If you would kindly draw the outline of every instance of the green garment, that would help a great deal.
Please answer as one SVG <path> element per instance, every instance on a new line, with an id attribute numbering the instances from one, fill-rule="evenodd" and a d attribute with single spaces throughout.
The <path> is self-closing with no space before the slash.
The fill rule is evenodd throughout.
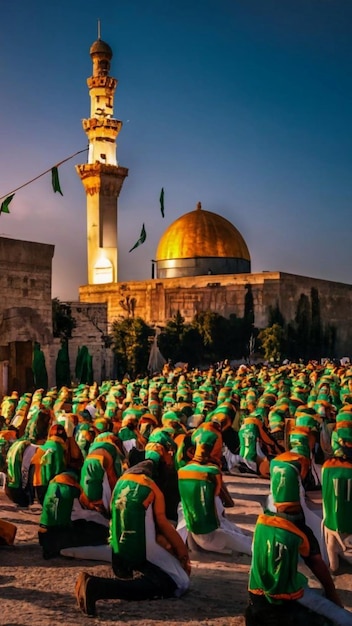
<path id="1" fill-rule="evenodd" d="M 191 462 L 178 470 L 179 486 L 180 495 L 187 528 L 191 532 L 198 534 L 206 534 L 215 530 L 220 526 L 217 514 L 215 500 L 217 481 L 217 477 L 221 476 L 220 470 L 216 465 L 210 464 L 200 464 L 195 462 Z"/>
<path id="2" fill-rule="evenodd" d="M 186 465 L 191 459 L 193 455 L 195 447 L 192 441 L 192 437 L 191 433 L 179 435 L 177 442 L 177 448 L 176 452 L 174 456 L 174 462 L 176 471 L 177 471 Z"/>
<path id="3" fill-rule="evenodd" d="M 32 464 L 34 464 L 35 468 L 33 483 L 36 486 L 47 486 L 54 477 L 64 471 L 66 467 L 66 464 L 64 452 L 64 448 L 61 442 L 53 439 L 55 438 L 51 438 L 38 448 L 32 460 Z"/>
<path id="4" fill-rule="evenodd" d="M 84 459 L 86 457 L 89 451 L 90 446 L 95 435 L 95 431 L 91 424 L 85 423 L 81 423 L 76 426 L 75 432 L 75 440 L 81 451 Z"/>
<path id="5" fill-rule="evenodd" d="M 16 440 L 9 440 L 3 437 L 0 430 L 0 472 L 5 472 L 6 474 L 7 468 L 7 455 L 9 450 L 11 446 L 15 441 Z"/>
<path id="6" fill-rule="evenodd" d="M 37 423 L 40 410 L 40 405 L 33 407 L 30 411 L 30 417 L 29 417 L 25 428 L 24 437 L 32 442 L 36 442 L 38 437 L 38 432 Z"/>
<path id="7" fill-rule="evenodd" d="M 283 431 L 285 427 L 285 419 L 281 412 L 277 411 L 271 411 L 273 412 L 269 412 L 268 420 L 270 433 L 271 432 Z"/>
<path id="8" fill-rule="evenodd" d="M 122 441 L 128 441 L 134 439 L 135 441 L 137 437 L 136 433 L 127 426 L 125 426 L 120 429 L 117 436 Z"/>
<path id="9" fill-rule="evenodd" d="M 287 452 L 273 459 L 270 463 L 270 489 L 273 497 L 274 503 L 296 503 L 300 501 L 300 471 L 298 463 L 293 460 L 291 461 L 281 457 L 287 456 Z"/>
<path id="10" fill-rule="evenodd" d="M 107 471 L 110 482 L 120 477 L 122 473 L 122 463 L 116 447 L 114 444 L 104 441 L 95 441 L 91 446 L 82 466 L 80 484 L 84 493 L 89 500 L 94 502 L 102 500 L 103 492 L 103 483 L 105 474 Z"/>
<path id="11" fill-rule="evenodd" d="M 110 537 L 109 541 L 113 552 L 119 555 L 131 568 L 137 568 L 146 561 L 146 540 L 145 521 L 146 509 L 155 499 L 155 495 L 156 485 L 152 479 L 143 474 L 135 474 L 126 472 L 118 481 L 112 494 L 111 509 Z"/>
<path id="12" fill-rule="evenodd" d="M 83 491 L 87 498 L 92 502 L 101 501 L 103 496 L 103 483 L 105 472 L 104 468 L 100 460 L 96 458 L 93 458 L 88 454 L 82 466 L 80 483 Z"/>
<path id="13" fill-rule="evenodd" d="M 257 456 L 257 440 L 259 436 L 259 431 L 258 426 L 254 423 L 248 423 L 244 422 L 240 428 L 239 432 L 240 448 L 240 456 L 245 459 L 249 461 L 256 462 Z"/>
<path id="14" fill-rule="evenodd" d="M 309 552 L 309 543 L 306 535 L 293 524 L 277 515 L 266 512 L 258 517 L 253 539 L 252 560 L 249 579 L 249 592 L 258 595 L 265 596 L 268 602 L 281 605 L 283 601 L 298 599 L 302 596 L 307 583 L 307 579 L 302 573 L 298 572 L 298 563 L 299 555 L 308 556 Z"/>
<path id="15" fill-rule="evenodd" d="M 346 533 L 352 533 L 352 462 L 341 458 L 334 457 L 325 462 L 322 469 L 322 488 L 323 510 L 323 518 L 325 526 L 331 530 Z"/>
<path id="16" fill-rule="evenodd" d="M 71 517 L 74 499 L 79 497 L 81 490 L 80 486 L 71 472 L 64 472 L 56 476 L 49 484 L 44 499 L 42 511 L 40 519 L 40 525 L 49 527 L 64 526 L 69 526 L 71 523 Z"/>
<path id="17" fill-rule="evenodd" d="M 30 441 L 26 440 L 16 440 L 11 446 L 7 454 L 7 485 L 11 488 L 19 488 L 27 483 L 27 479 L 28 473 L 25 478 L 22 474 L 22 466 L 23 456 L 25 451 L 27 447 L 31 445 Z"/>

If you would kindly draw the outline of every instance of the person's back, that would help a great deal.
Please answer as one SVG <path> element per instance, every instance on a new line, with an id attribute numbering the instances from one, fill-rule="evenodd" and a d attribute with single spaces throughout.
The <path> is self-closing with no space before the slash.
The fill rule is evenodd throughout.
<path id="1" fill-rule="evenodd" d="M 275 495 L 275 504 L 278 508 L 283 507 L 288 503 L 299 505 L 300 499 L 301 475 L 305 473 L 307 465 L 309 468 L 309 460 L 299 453 L 292 450 L 281 454 L 270 461 L 270 477 L 271 493 Z"/>
<path id="2" fill-rule="evenodd" d="M 128 570 L 138 567 L 146 561 L 146 546 L 145 523 L 146 503 L 151 504 L 159 494 L 159 490 L 152 478 L 145 473 L 144 466 L 151 463 L 142 461 L 125 472 L 116 485 L 112 495 L 111 506 L 111 530 L 110 543 L 113 553 L 118 556 L 118 560 Z"/>
<path id="3" fill-rule="evenodd" d="M 44 497 L 38 533 L 39 542 L 43 550 L 43 557 L 47 559 L 58 555 L 61 548 L 66 547 L 66 543 L 61 540 L 64 532 L 68 536 L 71 524 L 71 516 L 74 499 L 80 497 L 81 489 L 76 476 L 73 472 L 62 472 L 54 477 L 49 484 L 46 493 Z M 57 536 L 59 534 L 59 541 Z"/>
<path id="4" fill-rule="evenodd" d="M 6 493 L 11 500 L 19 506 L 27 506 L 33 502 L 34 495 L 32 491 L 32 487 L 29 483 L 29 473 L 30 463 L 38 447 L 30 442 L 29 440 L 19 439 L 11 445 L 7 454 L 7 470 Z"/>
<path id="5" fill-rule="evenodd" d="M 73 502 L 75 498 L 79 498 L 81 491 L 77 478 L 73 472 L 67 471 L 59 474 L 54 477 L 49 484 L 44 500 L 40 520 L 40 526 L 47 528 L 55 527 L 59 526 L 62 527 L 70 525 Z"/>
<path id="6" fill-rule="evenodd" d="M 330 568 L 335 572 L 339 566 L 339 555 L 351 563 L 352 561 L 352 463 L 352 428 L 341 427 L 336 429 L 336 438 L 337 444 L 334 456 L 330 459 L 326 460 L 322 468 L 322 489 L 324 533 L 326 542 Z"/>
<path id="7" fill-rule="evenodd" d="M 90 445 L 93 443 L 95 435 L 94 429 L 92 425 L 86 422 L 83 422 L 78 424 L 75 430 L 75 435 L 74 433 L 75 440 L 81 451 L 84 459 L 85 459 L 88 453 Z"/>
<path id="8" fill-rule="evenodd" d="M 178 480 L 182 506 L 179 510 L 177 530 L 184 538 L 192 541 L 204 550 L 225 554 L 243 553 L 251 555 L 251 538 L 233 523 L 227 520 L 220 495 L 222 491 L 222 476 L 220 468 L 212 462 L 213 456 L 212 446 L 217 444 L 217 434 L 204 428 L 198 438 L 193 460 L 178 470 Z"/>
<path id="9" fill-rule="evenodd" d="M 215 503 L 215 496 L 220 494 L 221 484 L 221 472 L 218 466 L 212 463 L 207 463 L 201 464 L 195 461 L 191 461 L 178 471 L 179 487 L 180 494 L 187 527 L 190 532 L 197 534 L 203 534 L 211 532 L 219 527 L 219 523 Z"/>
<path id="10" fill-rule="evenodd" d="M 253 540 L 252 561 L 249 580 L 249 590 L 250 594 L 263 597 L 271 604 L 280 604 L 284 601 L 295 600 L 303 596 L 307 578 L 297 570 L 299 555 L 308 556 L 309 552 L 309 544 L 306 535 L 291 522 L 277 514 L 268 511 L 258 517 Z"/>
<path id="11" fill-rule="evenodd" d="M 80 483 L 85 497 L 84 504 L 89 508 L 93 508 L 103 512 L 109 511 L 111 494 L 115 486 L 117 480 L 122 472 L 121 458 L 117 444 L 117 438 L 111 433 L 103 433 L 97 436 L 91 446 L 82 466 Z"/>
<path id="12" fill-rule="evenodd" d="M 246 612 L 246 626 L 281 626 L 283 622 L 288 626 L 306 622 L 311 626 L 326 626 L 335 622 L 326 621 L 325 617 L 336 616 L 336 624 L 352 624 L 352 617 L 343 609 L 327 566 L 322 557 L 318 539 L 307 523 L 302 505 L 301 494 L 301 477 L 306 472 L 309 461 L 309 449 L 301 438 L 302 432 L 298 429 L 293 433 L 291 442 L 296 444 L 292 449 L 272 460 L 270 468 L 271 480 L 271 510 L 266 510 L 258 517 L 253 538 L 253 554 L 248 586 L 250 602 Z M 326 596 L 322 602 L 313 590 L 307 589 L 307 578 L 299 572 L 298 565 L 300 556 L 321 584 Z"/>
<path id="13" fill-rule="evenodd" d="M 50 428 L 47 441 L 42 445 L 38 447 L 31 461 L 30 474 L 30 478 L 38 500 L 42 504 L 48 486 L 51 480 L 66 469 L 66 463 L 65 452 L 67 437 L 65 429 L 62 425 L 56 424 Z"/>
<path id="14" fill-rule="evenodd" d="M 107 525 L 90 519 L 89 515 L 92 511 L 86 511 L 88 515 L 84 515 L 85 509 L 81 508 L 78 500 L 81 494 L 82 490 L 78 481 L 78 474 L 70 470 L 56 475 L 49 484 L 44 498 L 38 533 L 38 538 L 43 551 L 43 557 L 47 559 L 59 556 L 62 549 L 78 546 L 93 545 L 107 545 L 108 530 Z M 83 518 L 76 516 L 81 509 Z M 73 512 L 74 506 L 76 515 L 73 520 Z"/>
<path id="15" fill-rule="evenodd" d="M 82 572 L 77 581 L 75 592 L 80 610 L 89 615 L 95 615 L 95 602 L 99 599 L 116 598 L 128 600 L 145 600 L 182 595 L 189 587 L 190 564 L 187 548 L 175 529 L 166 518 L 164 497 L 153 478 L 157 468 L 158 461 L 148 459 L 126 470 L 115 486 L 112 496 L 110 531 L 110 544 L 112 552 L 112 567 L 116 578 L 99 578 Z"/>
<path id="16" fill-rule="evenodd" d="M 257 442 L 259 438 L 259 431 L 257 423 L 258 419 L 250 416 L 245 418 L 241 426 L 239 431 L 240 451 L 240 456 L 246 460 L 252 462 L 256 462 L 257 458 Z"/>
<path id="17" fill-rule="evenodd" d="M 322 474 L 322 492 L 323 504 L 324 524 L 327 528 L 344 533 L 352 534 L 352 460 L 333 457 L 324 462 Z"/>

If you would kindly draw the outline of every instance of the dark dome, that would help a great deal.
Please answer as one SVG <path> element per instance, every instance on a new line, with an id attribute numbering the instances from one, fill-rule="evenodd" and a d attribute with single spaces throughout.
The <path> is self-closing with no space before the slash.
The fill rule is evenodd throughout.
<path id="1" fill-rule="evenodd" d="M 91 45 L 90 49 L 90 53 L 91 57 L 98 54 L 102 56 L 104 56 L 110 60 L 112 59 L 113 53 L 111 48 L 107 43 L 100 39 L 98 39 Z"/>

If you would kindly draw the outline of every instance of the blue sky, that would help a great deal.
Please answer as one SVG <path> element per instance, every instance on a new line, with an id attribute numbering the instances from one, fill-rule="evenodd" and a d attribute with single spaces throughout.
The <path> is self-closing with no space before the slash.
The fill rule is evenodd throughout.
<path id="1" fill-rule="evenodd" d="M 119 281 L 150 279 L 152 262 L 161 235 L 169 224 L 201 202 L 204 209 L 223 215 L 240 230 L 251 252 L 252 271 L 275 270 L 351 283 L 352 258 L 352 135 L 351 112 L 352 78 L 352 0 L 123 0 L 100 3 L 90 0 L 19 0 L 1 3 L 2 41 L 0 62 L 1 108 L 0 197 L 88 145 L 80 120 L 89 116 L 90 105 L 86 79 L 93 71 L 88 49 L 97 36 L 97 19 L 101 19 L 101 37 L 113 48 L 111 75 L 119 80 L 115 98 L 115 115 L 124 125 L 118 139 L 118 164 L 130 169 L 119 199 Z M 74 166 L 87 160 L 84 153 L 59 168 L 63 197 L 53 193 L 49 173 L 17 193 L 10 206 L 10 215 L 1 214 L 0 236 L 55 244 L 52 297 L 76 301 L 79 286 L 87 283 L 86 252 L 86 206 L 84 190 Z M 144 222 L 147 234 L 146 242 L 129 254 Z M 165 219 L 161 217 L 159 205 L 160 188 L 165 188 Z"/>

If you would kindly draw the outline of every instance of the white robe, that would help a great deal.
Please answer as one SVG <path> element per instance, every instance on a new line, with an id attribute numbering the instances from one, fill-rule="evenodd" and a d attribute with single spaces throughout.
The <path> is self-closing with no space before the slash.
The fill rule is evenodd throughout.
<path id="1" fill-rule="evenodd" d="M 218 553 L 225 555 L 231 555 L 234 553 L 242 553 L 251 555 L 252 537 L 247 535 L 237 526 L 228 520 L 224 514 L 224 508 L 220 498 L 217 496 L 215 500 L 220 527 L 209 533 L 201 534 L 190 533 L 187 529 L 181 502 L 178 508 L 178 523 L 176 529 L 184 541 L 188 541 L 192 547 L 192 541 L 199 547 L 206 551 Z"/>

